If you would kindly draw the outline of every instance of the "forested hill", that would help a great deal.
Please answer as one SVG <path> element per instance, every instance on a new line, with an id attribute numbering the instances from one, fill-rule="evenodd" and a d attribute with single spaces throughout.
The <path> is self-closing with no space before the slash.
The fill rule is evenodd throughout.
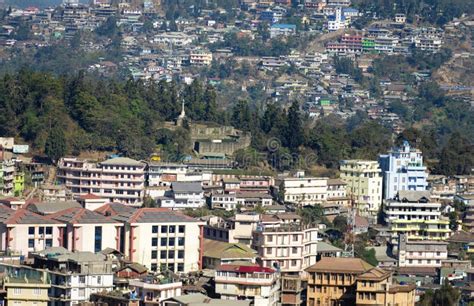
<path id="1" fill-rule="evenodd" d="M 159 144 L 169 160 L 177 160 L 188 152 L 189 132 L 182 128 L 172 131 L 163 129 L 164 121 L 176 119 L 182 106 L 177 94 L 184 99 L 190 121 L 204 121 L 229 124 L 252 133 L 252 147 L 236 154 L 237 161 L 248 160 L 249 154 L 253 154 L 255 166 L 266 164 L 280 170 L 299 167 L 302 159 L 307 163 L 316 163 L 331 169 L 337 168 L 340 160 L 348 158 L 368 158 L 373 159 L 401 140 L 407 139 L 422 149 L 426 159 L 437 161 L 431 168 L 435 173 L 452 174 L 468 174 L 474 165 L 474 113 L 469 103 L 445 97 L 434 83 L 430 83 L 420 87 L 419 96 L 415 102 L 422 116 L 410 127 L 394 140 L 389 129 L 368 118 L 364 112 L 358 112 L 346 121 L 333 115 L 328 116 L 313 122 L 302 114 L 296 100 L 286 112 L 275 104 L 268 104 L 264 110 L 257 111 L 245 100 L 237 101 L 231 110 L 218 110 L 215 88 L 197 81 L 181 89 L 174 83 L 149 83 L 97 79 L 81 74 L 69 77 L 57 77 L 51 74 L 31 71 L 24 69 L 13 75 L 5 75 L 0 80 L 0 136 L 14 136 L 29 143 L 39 155 L 44 152 L 53 159 L 69 154 L 77 154 L 85 150 L 117 151 L 134 158 L 147 158 Z M 275 160 L 282 161 L 282 156 L 291 158 L 284 163 L 273 164 Z M 274 148 L 268 144 L 269 138 L 279 144 Z M 258 152 L 266 152 L 264 161 Z"/>

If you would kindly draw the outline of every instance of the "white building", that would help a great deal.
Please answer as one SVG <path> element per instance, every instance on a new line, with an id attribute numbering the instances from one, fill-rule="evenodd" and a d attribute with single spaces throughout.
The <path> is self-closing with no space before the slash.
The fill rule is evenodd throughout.
<path id="1" fill-rule="evenodd" d="M 201 267 L 201 257 L 203 238 L 201 230 L 204 223 L 175 211 L 164 208 L 142 208 L 137 210 L 116 214 L 113 219 L 124 222 L 124 230 L 123 241 L 121 244 L 121 250 L 128 258 L 131 262 L 138 262 L 144 265 L 149 269 L 153 271 L 159 271 L 169 270 L 175 273 L 186 273 L 199 270 Z"/>
<path id="2" fill-rule="evenodd" d="M 213 57 L 212 53 L 208 52 L 192 52 L 190 55 L 190 64 L 193 65 L 199 66 L 210 65 L 212 62 Z"/>
<path id="3" fill-rule="evenodd" d="M 123 224 L 113 219 L 105 217 L 99 213 L 83 208 L 78 208 L 74 207 L 53 214 L 48 216 L 49 219 L 65 224 L 66 226 L 65 230 L 62 234 L 62 238 L 61 245 L 71 251 L 77 251 L 97 253 L 107 248 L 120 250 L 120 234 Z"/>
<path id="4" fill-rule="evenodd" d="M 421 151 L 411 147 L 406 140 L 401 148 L 393 148 L 388 154 L 379 156 L 379 161 L 383 174 L 384 181 L 383 184 L 384 191 L 383 193 L 384 199 L 389 199 L 394 198 L 398 191 L 402 190 L 423 191 L 427 189 L 427 179 L 428 175 L 426 167 L 423 164 L 423 157 Z"/>
<path id="5" fill-rule="evenodd" d="M 36 214 L 25 209 L 20 209 L 14 210 L 0 204 L 0 251 L 6 252 L 10 252 L 27 256 L 29 252 L 39 251 L 49 247 L 61 246 L 64 229 L 66 225 L 61 223 Z"/>
<path id="6" fill-rule="evenodd" d="M 347 24 L 346 18 L 343 12 L 341 7 L 339 7 L 335 9 L 334 15 L 329 16 L 328 18 L 327 25 L 328 31 L 337 31 L 341 29 L 345 29 Z"/>
<path id="7" fill-rule="evenodd" d="M 280 286 L 279 273 L 273 269 L 256 265 L 221 265 L 216 269 L 215 276 L 215 292 L 220 295 L 221 300 L 248 300 L 252 301 L 252 305 L 259 306 L 275 306 L 279 305 L 280 294 L 279 293 Z"/>
<path id="8" fill-rule="evenodd" d="M 161 207 L 177 209 L 192 208 L 198 208 L 204 206 L 205 204 L 204 192 L 200 182 L 175 182 L 171 184 L 171 190 L 166 193 L 164 197 L 159 197 L 157 200 Z"/>
<path id="9" fill-rule="evenodd" d="M 230 211 L 239 208 L 243 209 L 248 208 L 252 209 L 258 206 L 262 206 L 263 207 L 272 205 L 273 199 L 271 195 L 265 193 L 255 192 L 245 192 L 233 191 L 227 192 L 219 190 L 212 194 L 211 201 L 211 207 L 214 209 L 224 209 Z"/>
<path id="10" fill-rule="evenodd" d="M 294 204 L 299 206 L 320 204 L 326 201 L 327 193 L 327 178 L 321 177 L 292 177 L 290 178 L 285 178 L 276 182 L 280 189 L 280 192 L 283 196 L 282 200 L 286 203 Z"/>
<path id="11" fill-rule="evenodd" d="M 400 235 L 398 258 L 398 267 L 434 267 L 438 268 L 442 266 L 442 261 L 447 260 L 448 258 L 448 242 L 440 241 L 431 241 L 409 240 L 406 235 Z"/>
<path id="12" fill-rule="evenodd" d="M 154 276 L 150 276 L 143 279 L 129 279 L 129 286 L 135 289 L 138 297 L 143 305 L 155 305 L 161 302 L 166 299 L 171 298 L 182 295 L 182 282 L 169 279 L 160 279 L 156 280 Z"/>
<path id="13" fill-rule="evenodd" d="M 95 293 L 113 290 L 113 279 L 112 262 L 107 260 L 106 256 L 102 254 L 96 254 L 88 252 L 71 252 L 62 248 L 51 248 L 37 253 L 33 253 L 34 262 L 32 267 L 44 269 L 47 269 L 51 280 L 51 284 L 50 297 L 52 297 L 51 305 L 75 305 L 89 301 L 90 294 Z"/>
<path id="14" fill-rule="evenodd" d="M 354 202 L 360 215 L 363 216 L 376 216 L 382 203 L 382 172 L 377 161 L 354 160 L 345 160 L 341 162 L 340 170 L 341 172 L 341 179 L 347 183 L 347 189 L 348 195 Z"/>
<path id="15" fill-rule="evenodd" d="M 442 241 L 450 237 L 451 231 L 449 228 L 449 219 L 441 217 L 441 203 L 430 202 L 430 194 L 426 191 L 405 191 L 401 190 L 398 194 L 396 198 L 391 200 L 385 200 L 383 210 L 385 223 L 389 226 L 391 234 L 390 241 L 395 248 L 398 244 L 398 235 L 405 234 L 409 240 L 429 240 Z"/>
<path id="16" fill-rule="evenodd" d="M 260 224 L 254 232 L 252 246 L 257 252 L 262 261 L 263 266 L 278 269 L 283 273 L 300 274 L 308 267 L 316 263 L 317 251 L 318 228 L 302 225 L 299 216 L 294 214 L 280 214 L 276 215 L 262 215 Z"/>
<path id="17" fill-rule="evenodd" d="M 153 40 L 154 43 L 171 45 L 176 46 L 185 46 L 190 44 L 195 40 L 198 38 L 194 35 L 188 35 L 184 33 L 180 32 L 164 32 L 166 33 L 161 33 L 156 35 Z"/>
<path id="18" fill-rule="evenodd" d="M 117 157 L 98 163 L 91 162 L 75 158 L 64 158 L 60 160 L 57 178 L 63 184 L 76 196 L 89 194 L 93 194 L 107 199 L 111 202 L 118 202 L 131 205 L 138 206 L 143 202 L 145 183 L 145 164 L 141 162 L 128 158 Z"/>

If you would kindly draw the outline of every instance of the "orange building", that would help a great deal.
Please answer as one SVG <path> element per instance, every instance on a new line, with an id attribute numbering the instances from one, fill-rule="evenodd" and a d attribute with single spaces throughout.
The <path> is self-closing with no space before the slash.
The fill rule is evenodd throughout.
<path id="1" fill-rule="evenodd" d="M 359 258 L 347 258 L 325 257 L 318 262 L 307 269 L 309 276 L 308 281 L 307 302 L 307 306 L 365 305 L 387 305 L 414 306 L 415 285 L 396 285 L 392 284 L 392 273 L 379 268 L 376 268 Z"/>

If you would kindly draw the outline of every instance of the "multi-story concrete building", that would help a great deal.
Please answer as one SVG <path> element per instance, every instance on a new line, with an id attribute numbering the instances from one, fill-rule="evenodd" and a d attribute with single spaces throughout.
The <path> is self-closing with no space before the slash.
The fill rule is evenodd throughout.
<path id="1" fill-rule="evenodd" d="M 354 305 L 356 298 L 356 277 L 370 270 L 373 266 L 358 258 L 348 258 L 326 257 L 305 270 L 309 273 L 308 282 L 307 305 L 311 306 L 322 305 L 326 306 L 335 305 Z"/>
<path id="2" fill-rule="evenodd" d="M 0 288 L 4 290 L 5 294 L 4 298 L 8 304 L 5 305 L 27 305 L 48 306 L 50 299 L 48 295 L 48 291 L 51 287 L 50 279 L 46 271 L 40 271 L 23 266 L 1 263 L 0 266 Z M 0 305 L 3 305 L 1 300 Z M 2 297 L 0 293 L 0 299 Z"/>
<path id="3" fill-rule="evenodd" d="M 466 206 L 466 210 L 465 215 L 463 220 L 463 224 L 469 232 L 474 233 L 474 195 L 469 195 L 471 196 L 464 196 L 465 199 L 470 198 L 467 205 Z"/>
<path id="4" fill-rule="evenodd" d="M 54 220 L 51 220 L 22 208 L 14 210 L 0 204 L 0 250 L 5 252 L 9 251 L 15 253 L 19 253 L 26 256 L 30 252 L 42 250 L 49 247 L 60 246 L 64 233 L 64 229 L 66 225 Z"/>
<path id="5" fill-rule="evenodd" d="M 319 177 L 293 177 L 289 178 L 284 178 L 280 180 L 276 180 L 276 184 L 279 188 L 279 192 L 284 202 L 299 206 L 320 204 L 326 201 L 327 193 L 327 178 Z"/>
<path id="6" fill-rule="evenodd" d="M 395 249 L 398 245 L 398 236 L 405 233 L 410 240 L 443 240 L 449 238 L 451 231 L 449 228 L 449 219 L 441 217 L 441 203 L 430 202 L 430 194 L 426 191 L 403 191 L 402 189 L 394 199 L 385 201 L 383 210 L 384 214 L 384 219 L 390 228 L 391 235 L 390 242 Z"/>
<path id="7" fill-rule="evenodd" d="M 177 209 L 192 208 L 197 208 L 201 207 L 205 205 L 204 191 L 200 182 L 173 182 L 171 185 L 171 190 L 166 193 L 164 197 L 156 198 L 161 207 Z"/>
<path id="8" fill-rule="evenodd" d="M 316 262 L 317 252 L 317 248 L 318 228 L 305 226 L 300 223 L 298 219 L 285 222 L 285 219 L 280 219 L 281 215 L 275 216 L 268 215 L 262 218 L 261 223 L 254 232 L 253 237 L 253 248 L 256 249 L 258 254 L 262 260 L 263 266 L 268 267 L 277 268 L 283 273 L 298 275 L 305 269 Z"/>
<path id="9" fill-rule="evenodd" d="M 128 158 L 118 157 L 97 163 L 75 158 L 62 158 L 59 163 L 58 179 L 60 183 L 65 185 L 76 196 L 88 194 L 94 194 L 106 198 L 111 202 L 118 202 L 130 205 L 139 206 L 143 201 L 145 185 L 145 164 L 141 162 Z"/>
<path id="10" fill-rule="evenodd" d="M 350 199 L 347 195 L 347 184 L 345 181 L 338 179 L 327 179 L 327 193 L 326 202 L 331 205 L 336 205 L 340 207 L 348 207 L 350 203 Z"/>
<path id="11" fill-rule="evenodd" d="M 79 251 L 97 253 L 107 248 L 120 249 L 120 235 L 123 224 L 110 218 L 104 216 L 99 213 L 82 208 L 73 207 L 48 216 L 49 219 L 62 223 L 66 225 L 62 238 L 61 245 L 71 251 Z"/>
<path id="12" fill-rule="evenodd" d="M 211 172 L 207 171 L 196 171 L 195 169 L 191 169 L 188 165 L 179 163 L 149 163 L 147 169 L 147 186 L 152 187 L 170 187 L 173 182 L 200 182 L 206 186 L 211 179 Z"/>
<path id="13" fill-rule="evenodd" d="M 204 237 L 208 239 L 216 240 L 231 243 L 241 243 L 245 245 L 250 246 L 252 242 L 253 232 L 257 227 L 257 226 L 260 221 L 260 215 L 253 213 L 240 213 L 229 219 L 225 219 L 218 217 L 212 217 L 207 220 L 207 224 L 204 227 Z"/>
<path id="14" fill-rule="evenodd" d="M 305 270 L 309 273 L 308 282 L 307 306 L 312 306 L 321 305 L 321 306 L 344 305 L 399 305 L 414 306 L 415 298 L 415 285 L 402 285 L 392 284 L 391 272 L 376 268 L 359 258 L 347 258 L 327 257 Z"/>
<path id="15" fill-rule="evenodd" d="M 257 265 L 221 265 L 216 269 L 215 276 L 215 292 L 220 295 L 221 300 L 248 300 L 252 301 L 252 305 L 259 306 L 275 306 L 279 305 L 279 290 L 280 286 L 279 273 L 275 270 L 265 267 L 261 267 Z"/>
<path id="16" fill-rule="evenodd" d="M 382 171 L 384 180 L 383 183 L 384 192 L 383 193 L 384 199 L 391 199 L 401 190 L 408 190 L 423 191 L 427 189 L 427 179 L 428 175 L 426 167 L 423 164 L 423 157 L 421 151 L 411 147 L 409 143 L 406 140 L 400 148 L 394 148 L 386 155 L 379 155 L 379 161 Z"/>
<path id="17" fill-rule="evenodd" d="M 271 195 L 265 193 L 257 192 L 226 192 L 222 190 L 218 190 L 215 192 L 213 192 L 211 199 L 211 207 L 215 209 L 236 210 L 237 208 L 244 209 L 252 209 L 258 206 L 262 206 L 263 207 L 272 205 L 273 199 Z"/>
<path id="18" fill-rule="evenodd" d="M 356 277 L 356 305 L 388 305 L 411 306 L 415 306 L 415 297 L 416 287 L 414 284 L 404 285 L 393 284 L 392 273 L 388 271 L 376 267 Z"/>
<path id="19" fill-rule="evenodd" d="M 1 183 L 0 181 L 0 186 L 2 189 L 2 194 L 5 195 L 13 195 L 14 193 L 14 184 L 15 166 L 15 162 L 12 160 L 4 160 L 0 165 L 1 166 L 0 173 Z"/>
<path id="20" fill-rule="evenodd" d="M 448 242 L 440 241 L 431 241 L 427 240 L 423 241 L 417 240 L 409 240 L 405 234 L 401 234 L 399 239 L 398 262 L 398 267 L 408 267 L 412 268 L 421 267 L 441 267 L 443 261 L 448 259 Z"/>
<path id="21" fill-rule="evenodd" d="M 71 252 L 63 248 L 52 248 L 39 252 L 33 254 L 33 267 L 39 269 L 46 269 L 51 280 L 50 299 L 50 305 L 54 306 L 71 305 L 76 305 L 82 302 L 88 302 L 91 294 L 104 291 L 109 291 L 113 290 L 113 280 L 112 261 L 107 260 L 106 256 L 102 254 L 96 254 L 88 252 Z"/>
<path id="22" fill-rule="evenodd" d="M 141 263 L 149 269 L 153 271 L 163 271 L 168 270 L 177 273 L 186 273 L 199 270 L 202 264 L 202 246 L 203 242 L 202 229 L 204 223 L 175 211 L 164 208 L 143 208 L 132 211 L 119 213 L 112 218 L 125 224 L 121 234 L 121 246 L 120 250 L 127 256 L 128 260 Z"/>
<path id="23" fill-rule="evenodd" d="M 378 164 L 376 161 L 353 160 L 343 160 L 340 167 L 341 175 L 341 179 L 347 183 L 347 191 L 349 196 L 356 206 L 358 213 L 362 216 L 372 217 L 376 216 L 382 203 L 382 174 Z"/>
<path id="24" fill-rule="evenodd" d="M 149 276 L 139 279 L 133 279 L 129 280 L 129 286 L 134 288 L 141 305 L 149 306 L 156 305 L 166 299 L 173 298 L 171 297 L 181 296 L 182 292 L 182 282 L 174 280 L 170 278 L 164 278 L 158 279 L 153 276 Z"/>
<path id="25" fill-rule="evenodd" d="M 204 52 L 192 52 L 190 55 L 190 64 L 193 65 L 201 66 L 206 65 L 210 65 L 213 59 L 213 57 L 212 53 Z"/>

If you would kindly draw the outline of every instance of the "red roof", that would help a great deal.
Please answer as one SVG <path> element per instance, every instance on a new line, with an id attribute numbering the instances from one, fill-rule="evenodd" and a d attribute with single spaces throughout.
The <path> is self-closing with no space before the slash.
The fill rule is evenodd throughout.
<path id="1" fill-rule="evenodd" d="M 222 265 L 217 268 L 218 271 L 225 271 L 243 273 L 259 273 L 257 272 L 264 273 L 273 273 L 276 271 L 272 269 L 265 267 L 261 267 L 257 265 L 253 266 L 235 265 Z"/>
<path id="2" fill-rule="evenodd" d="M 84 200 L 91 199 L 102 199 L 102 197 L 89 193 L 88 194 L 79 196 L 79 198 Z"/>

